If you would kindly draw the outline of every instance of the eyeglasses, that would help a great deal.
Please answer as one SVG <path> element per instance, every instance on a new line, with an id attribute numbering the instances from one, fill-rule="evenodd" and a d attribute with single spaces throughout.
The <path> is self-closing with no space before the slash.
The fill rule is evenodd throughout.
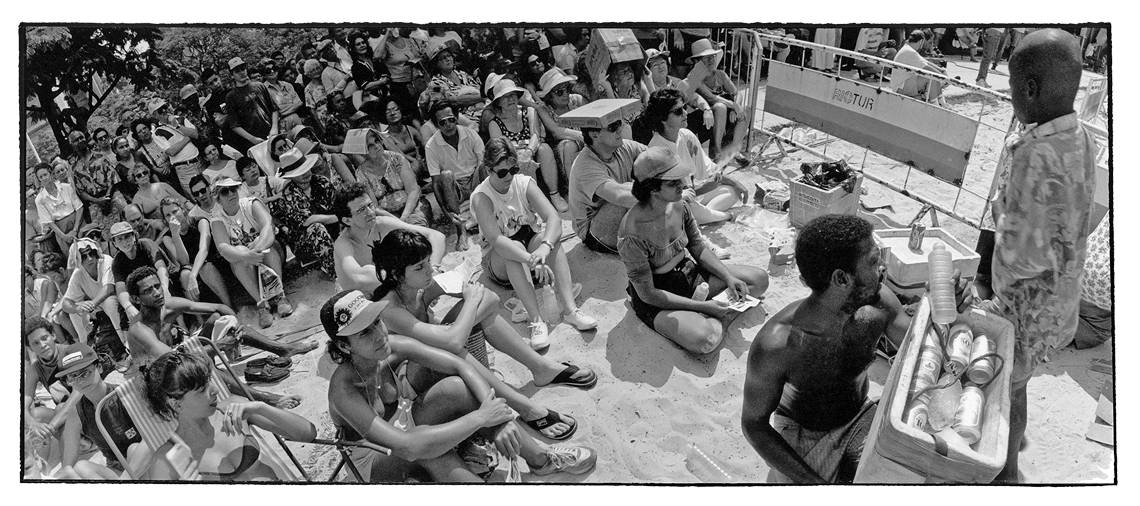
<path id="1" fill-rule="evenodd" d="M 604 129 L 611 133 L 616 133 L 621 129 L 623 125 L 623 121 L 618 121 L 611 124 Z"/>
<path id="2" fill-rule="evenodd" d="M 70 383 L 74 383 L 87 378 L 94 372 L 94 368 L 92 366 L 88 366 L 83 369 L 65 375 L 65 379 Z"/>
<path id="3" fill-rule="evenodd" d="M 220 195 L 223 194 L 233 193 L 238 191 L 236 186 L 225 186 L 227 187 L 222 187 L 218 188 L 218 192 Z"/>
<path id="4" fill-rule="evenodd" d="M 671 110 L 670 112 L 672 115 L 679 116 L 685 116 L 687 112 L 687 107 L 683 106 Z"/>
<path id="5" fill-rule="evenodd" d="M 208 187 L 204 187 L 198 190 L 191 190 L 192 196 L 196 197 L 205 195 L 209 192 L 209 188 Z"/>
<path id="6" fill-rule="evenodd" d="M 370 200 L 367 204 L 363 205 L 358 208 L 354 210 L 350 210 L 353 216 L 357 216 L 361 214 L 368 210 L 374 210 L 376 206 L 375 207 L 375 203 Z"/>
<path id="7" fill-rule="evenodd" d="M 437 120 L 437 124 L 441 126 L 448 124 L 452 124 L 457 123 L 457 119 L 454 117 L 448 117 L 446 118 L 442 118 Z"/>
<path id="8" fill-rule="evenodd" d="M 521 171 L 520 166 L 516 165 L 506 169 L 502 169 L 494 171 L 496 176 L 501 179 L 507 177 L 509 173 L 509 175 L 513 175 L 517 174 Z"/>

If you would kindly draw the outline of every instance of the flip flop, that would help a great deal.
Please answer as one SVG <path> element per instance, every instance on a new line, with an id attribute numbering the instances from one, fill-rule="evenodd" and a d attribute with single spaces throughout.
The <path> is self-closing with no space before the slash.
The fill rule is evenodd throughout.
<path id="1" fill-rule="evenodd" d="M 511 323 L 518 323 L 527 322 L 529 319 L 529 315 L 522 303 L 521 300 L 516 297 L 512 297 L 504 303 L 504 308 L 511 312 Z"/>
<path id="2" fill-rule="evenodd" d="M 581 370 L 581 368 L 568 362 L 561 362 L 568 367 L 563 370 L 548 384 L 543 386 L 561 385 L 575 387 L 583 389 L 589 389 L 596 385 L 598 377 L 592 370 L 586 370 L 590 373 L 583 379 L 573 379 L 573 376 Z"/>
<path id="3" fill-rule="evenodd" d="M 557 412 L 552 409 L 548 409 L 548 414 L 544 417 L 534 420 L 523 422 L 540 434 L 549 439 L 558 441 L 570 438 L 576 431 L 578 427 L 577 421 L 572 418 L 569 422 L 565 419 Z M 548 436 L 542 433 L 542 430 L 558 423 L 568 424 L 569 428 L 564 432 L 553 436 Z"/>

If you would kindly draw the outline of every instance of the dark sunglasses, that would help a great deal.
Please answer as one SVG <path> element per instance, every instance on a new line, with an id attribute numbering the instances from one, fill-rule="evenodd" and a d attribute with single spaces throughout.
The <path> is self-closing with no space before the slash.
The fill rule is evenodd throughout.
<path id="1" fill-rule="evenodd" d="M 571 91 L 571 88 L 568 86 L 562 86 L 551 91 L 552 94 L 558 96 L 568 95 Z"/>
<path id="2" fill-rule="evenodd" d="M 193 196 L 199 196 L 204 195 L 208 193 L 209 189 L 208 187 L 204 187 L 198 190 L 192 190 L 191 192 Z"/>
<path id="3" fill-rule="evenodd" d="M 94 249 L 85 249 L 80 252 L 81 258 L 99 258 L 99 252 Z"/>
<path id="4" fill-rule="evenodd" d="M 619 131 L 622 127 L 623 124 L 620 120 L 611 124 L 604 129 L 611 133 L 615 133 Z"/>
<path id="5" fill-rule="evenodd" d="M 447 118 L 438 119 L 437 122 L 440 126 L 448 124 L 457 123 L 457 118 L 453 117 L 449 117 Z"/>
<path id="6" fill-rule="evenodd" d="M 671 110 L 670 113 L 677 116 L 683 116 L 687 115 L 689 109 L 687 105 L 686 106 L 682 106 Z"/>
<path id="7" fill-rule="evenodd" d="M 506 169 L 502 169 L 494 171 L 495 175 L 499 178 L 505 178 L 508 174 L 513 175 L 517 174 L 521 171 L 520 166 L 516 165 Z"/>
<path id="8" fill-rule="evenodd" d="M 97 142 L 101 142 L 107 140 L 109 137 L 105 135 L 103 136 L 98 136 L 93 139 Z"/>

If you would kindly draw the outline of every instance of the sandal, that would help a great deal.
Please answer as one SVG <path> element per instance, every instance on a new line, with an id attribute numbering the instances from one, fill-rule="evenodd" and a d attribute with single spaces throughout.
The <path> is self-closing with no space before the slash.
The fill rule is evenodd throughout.
<path id="1" fill-rule="evenodd" d="M 552 409 L 548 409 L 548 414 L 544 417 L 534 420 L 523 422 L 528 426 L 545 437 L 552 440 L 565 440 L 572 436 L 576 431 L 578 426 L 577 421 L 572 418 L 569 420 L 564 419 L 560 414 Z M 563 423 L 568 425 L 569 427 L 566 431 L 559 434 L 551 435 L 543 434 L 542 430 L 559 423 Z"/>
<path id="2" fill-rule="evenodd" d="M 278 357 L 264 357 L 251 360 L 246 364 L 247 370 L 250 368 L 263 368 L 268 365 L 277 368 L 288 369 L 292 364 L 292 360 L 289 358 L 277 356 Z"/>
<path id="3" fill-rule="evenodd" d="M 589 389 L 596 385 L 598 377 L 592 370 L 585 370 L 589 373 L 584 379 L 573 379 L 573 376 L 579 372 L 581 368 L 568 362 L 561 362 L 568 367 L 562 371 L 548 384 L 543 386 L 563 385 L 585 389 Z"/>
<path id="4" fill-rule="evenodd" d="M 247 366 L 244 373 L 244 377 L 248 383 L 271 383 L 279 381 L 289 376 L 290 372 L 288 368 L 281 368 L 266 364 L 261 364 L 260 367 L 256 366 L 252 367 Z"/>
<path id="5" fill-rule="evenodd" d="M 521 300 L 516 297 L 512 297 L 504 303 L 504 308 L 510 311 L 511 315 L 510 319 L 512 323 L 521 323 L 529 320 L 529 315 L 522 303 Z"/>

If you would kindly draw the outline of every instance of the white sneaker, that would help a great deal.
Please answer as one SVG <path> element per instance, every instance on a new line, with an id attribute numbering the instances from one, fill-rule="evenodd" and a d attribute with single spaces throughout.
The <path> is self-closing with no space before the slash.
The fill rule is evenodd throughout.
<path id="1" fill-rule="evenodd" d="M 530 327 L 530 346 L 536 351 L 542 351 L 549 347 L 549 331 L 547 325 L 541 320 L 532 321 L 528 326 Z"/>
<path id="2" fill-rule="evenodd" d="M 566 201 L 558 194 L 554 193 L 549 195 L 548 197 L 559 213 L 564 213 L 568 211 L 569 207 Z"/>
<path id="3" fill-rule="evenodd" d="M 585 314 L 579 308 L 573 312 L 563 316 L 563 320 L 580 331 L 589 330 L 597 328 L 598 323 L 596 319 Z"/>
<path id="4" fill-rule="evenodd" d="M 586 446 L 565 446 L 557 445 L 549 448 L 546 453 L 549 461 L 541 467 L 531 466 L 531 473 L 540 476 L 561 472 L 578 475 L 585 473 L 594 468 L 597 457 L 596 452 Z"/>

